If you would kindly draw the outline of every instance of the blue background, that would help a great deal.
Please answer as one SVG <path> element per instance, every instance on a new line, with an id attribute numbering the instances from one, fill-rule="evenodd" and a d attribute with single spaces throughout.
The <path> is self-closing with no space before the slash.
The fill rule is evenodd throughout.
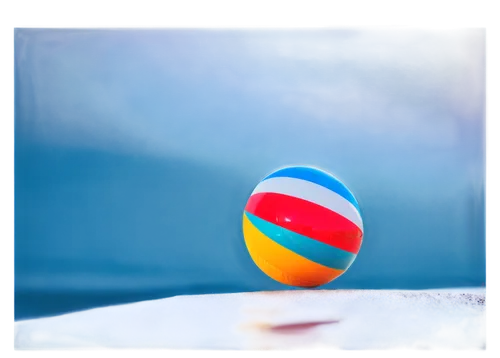
<path id="1" fill-rule="evenodd" d="M 364 217 L 365 238 L 356 261 L 344 275 L 322 288 L 357 288 L 362 289 L 460 287 L 485 285 L 484 184 L 484 110 L 485 54 L 483 30 L 426 31 L 418 30 L 125 30 L 15 29 L 15 320 L 58 314 L 86 308 L 183 294 L 291 289 L 268 278 L 253 264 L 245 248 L 241 228 L 242 212 L 249 195 L 258 181 L 280 166 L 298 164 L 317 166 L 336 175 L 353 191 Z"/>

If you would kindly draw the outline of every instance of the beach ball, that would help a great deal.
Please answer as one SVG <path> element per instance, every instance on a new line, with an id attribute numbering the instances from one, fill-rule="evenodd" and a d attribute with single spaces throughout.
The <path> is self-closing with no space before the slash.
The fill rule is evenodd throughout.
<path id="1" fill-rule="evenodd" d="M 351 265 L 359 252 L 363 237 L 363 225 L 358 203 L 350 190 L 338 179 L 331 174 L 317 168 L 305 166 L 293 166 L 280 169 L 270 174 L 260 181 L 251 194 L 244 209 L 243 218 L 243 233 L 246 246 L 251 257 L 257 266 L 271 278 L 286 285 L 302 287 L 315 287 L 328 283 L 343 274 Z"/>

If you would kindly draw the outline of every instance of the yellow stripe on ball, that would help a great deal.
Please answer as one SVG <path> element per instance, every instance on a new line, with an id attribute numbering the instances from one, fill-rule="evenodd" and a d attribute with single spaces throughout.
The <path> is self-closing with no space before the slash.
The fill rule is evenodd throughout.
<path id="1" fill-rule="evenodd" d="M 250 254 L 253 260 L 262 271 L 275 280 L 281 283 L 294 286 L 307 287 L 315 287 L 329 282 L 342 274 L 345 271 L 330 268 L 314 262 L 299 255 L 278 244 L 266 236 L 257 228 L 252 224 L 245 213 L 243 216 L 243 228 L 245 241 Z"/>

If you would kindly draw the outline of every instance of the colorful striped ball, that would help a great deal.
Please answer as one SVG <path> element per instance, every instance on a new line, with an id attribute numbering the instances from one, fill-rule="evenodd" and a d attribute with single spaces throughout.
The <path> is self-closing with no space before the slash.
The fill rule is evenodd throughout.
<path id="1" fill-rule="evenodd" d="M 247 248 L 255 264 L 267 275 L 278 282 L 292 286 L 307 287 L 314 287 L 328 283 L 343 274 L 351 265 L 359 252 L 363 237 L 363 226 L 358 203 L 348 188 L 332 175 L 316 168 L 301 166 L 281 168 L 267 176 L 256 186 L 245 207 L 243 217 L 243 233 Z"/>

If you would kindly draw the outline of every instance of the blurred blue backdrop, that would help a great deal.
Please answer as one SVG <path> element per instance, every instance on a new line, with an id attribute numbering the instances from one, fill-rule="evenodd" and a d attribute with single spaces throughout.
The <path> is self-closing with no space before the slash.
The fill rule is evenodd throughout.
<path id="1" fill-rule="evenodd" d="M 278 167 L 295 164 L 315 165 L 336 175 L 353 191 L 360 204 L 365 224 L 365 237 L 358 258 L 345 274 L 322 288 L 429 288 L 485 285 L 484 176 L 485 31 L 478 29 L 438 31 L 418 30 L 123 30 L 15 29 L 15 319 L 45 316 L 105 305 L 183 294 L 291 289 L 268 278 L 252 263 L 244 244 L 241 227 L 242 212 L 249 195 L 260 179 Z"/>

